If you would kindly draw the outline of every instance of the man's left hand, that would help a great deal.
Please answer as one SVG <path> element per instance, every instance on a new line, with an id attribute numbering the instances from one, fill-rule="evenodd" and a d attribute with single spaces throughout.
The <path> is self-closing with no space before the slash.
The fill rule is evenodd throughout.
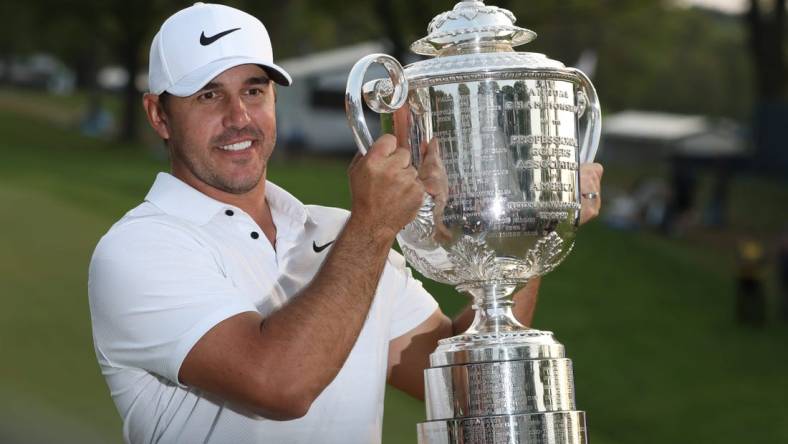
<path id="1" fill-rule="evenodd" d="M 580 165 L 580 169 L 579 173 L 580 177 L 581 206 L 580 223 L 581 225 L 598 216 L 601 206 L 601 179 L 603 175 L 603 168 L 601 164 L 597 163 L 585 163 Z"/>

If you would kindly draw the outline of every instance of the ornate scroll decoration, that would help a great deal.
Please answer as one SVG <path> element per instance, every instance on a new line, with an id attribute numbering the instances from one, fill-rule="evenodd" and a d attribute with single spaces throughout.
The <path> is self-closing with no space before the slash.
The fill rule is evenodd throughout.
<path id="1" fill-rule="evenodd" d="M 414 220 L 405 226 L 403 234 L 410 243 L 419 244 L 432 239 L 435 226 L 433 210 L 435 205 L 431 197 L 427 195 Z"/>
<path id="2" fill-rule="evenodd" d="M 536 244 L 527 254 L 525 260 L 525 264 L 533 275 L 543 275 L 552 270 L 558 265 L 563 257 L 563 240 L 556 232 L 552 232 L 547 236 L 542 238 Z"/>
<path id="3" fill-rule="evenodd" d="M 508 10 L 494 6 L 486 5 L 480 1 L 464 1 L 457 4 L 453 10 L 442 13 L 435 17 L 428 26 L 428 32 L 433 33 L 444 26 L 447 21 L 452 21 L 459 20 L 463 18 L 467 21 L 473 21 L 480 14 L 491 14 L 489 15 L 501 14 L 510 20 L 510 24 L 516 23 L 516 18 L 512 12 Z"/>
<path id="4" fill-rule="evenodd" d="M 456 274 L 451 270 L 442 271 L 436 267 L 430 262 L 426 260 L 413 249 L 401 244 L 402 252 L 408 263 L 425 276 L 430 279 L 450 285 L 456 285 L 459 281 Z"/>
<path id="5" fill-rule="evenodd" d="M 530 249 L 526 255 L 525 260 L 515 260 L 515 266 L 506 268 L 501 278 L 511 280 L 521 280 L 543 275 L 551 271 L 566 258 L 574 246 L 574 242 L 571 242 L 569 246 L 564 246 L 564 241 L 556 232 L 552 232 L 547 236 L 539 240 L 534 247 Z"/>
<path id="6" fill-rule="evenodd" d="M 451 249 L 448 256 L 450 260 L 460 275 L 461 282 L 476 281 L 487 281 L 496 279 L 499 275 L 499 268 L 496 262 L 496 253 L 488 247 L 483 237 L 475 238 L 465 234 Z"/>
<path id="7" fill-rule="evenodd" d="M 488 247 L 484 239 L 465 235 L 447 251 L 448 262 L 452 265 L 450 269 L 442 270 L 426 259 L 415 250 L 405 245 L 400 246 L 404 255 L 409 263 L 428 278 L 452 285 L 458 285 L 466 282 L 483 281 L 489 281 L 500 277 L 500 268 L 496 262 L 496 253 Z"/>
<path id="8" fill-rule="evenodd" d="M 496 252 L 489 247 L 483 237 L 464 236 L 446 252 L 448 261 L 440 268 L 414 249 L 402 244 L 402 251 L 408 262 L 416 269 L 428 278 L 451 285 L 459 285 L 472 282 L 513 281 L 523 281 L 535 276 L 541 276 L 553 270 L 572 250 L 574 241 L 565 246 L 565 242 L 555 231 L 537 241 L 527 253 L 523 260 L 506 257 L 497 257 Z"/>

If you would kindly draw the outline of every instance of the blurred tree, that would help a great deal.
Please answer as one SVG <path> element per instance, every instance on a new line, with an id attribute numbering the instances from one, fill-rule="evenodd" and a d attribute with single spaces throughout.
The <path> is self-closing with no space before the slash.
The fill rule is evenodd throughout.
<path id="1" fill-rule="evenodd" d="M 154 0 L 138 0 L 134 2 L 123 0 L 103 0 L 102 18 L 111 28 L 106 35 L 110 37 L 110 47 L 118 56 L 129 77 L 123 91 L 123 103 L 120 136 L 121 140 L 128 141 L 134 140 L 137 136 L 140 101 L 140 92 L 137 87 L 135 80 L 143 65 L 143 55 L 149 46 L 148 36 L 158 21 L 157 7 L 163 7 L 165 3 Z"/>
<path id="2" fill-rule="evenodd" d="M 114 61 L 121 63 L 130 77 L 123 91 L 123 101 L 121 121 L 120 138 L 127 141 L 135 139 L 138 133 L 141 94 L 135 81 L 137 74 L 144 71 L 152 38 L 164 20 L 173 13 L 192 4 L 190 0 L 136 0 L 132 2 L 125 0 L 71 0 L 80 3 L 96 2 L 96 10 L 102 25 L 102 35 Z M 224 3 L 239 7 L 239 1 L 229 1 Z"/>
<path id="3" fill-rule="evenodd" d="M 742 25 L 735 18 L 706 11 L 670 7 L 662 0 L 570 0 L 559 2 L 540 0 L 525 2 L 494 0 L 485 3 L 512 10 L 518 18 L 518 25 L 534 30 L 540 37 L 517 50 L 543 53 L 572 66 L 586 49 L 597 53 L 599 64 L 595 80 L 606 111 L 634 108 L 746 118 L 751 102 L 750 83 Z M 455 0 L 402 0 L 395 2 L 383 0 L 298 0 L 300 20 L 334 23 L 334 32 L 321 34 L 317 40 L 323 48 L 354 42 L 363 39 L 386 38 L 391 44 L 391 54 L 401 60 L 409 60 L 409 44 L 427 34 L 427 25 L 434 16 L 453 7 Z M 295 39 L 310 40 L 318 27 L 304 28 Z M 724 94 L 732 85 L 738 85 L 736 94 Z M 311 51 L 322 47 L 309 46 Z"/>
<path id="4" fill-rule="evenodd" d="M 177 4 L 189 3 L 184 1 L 152 0 L 139 0 L 132 2 L 121 0 L 60 0 L 56 8 L 44 1 L 32 1 L 19 3 L 13 7 L 31 11 L 36 26 L 25 32 L 16 35 L 16 40 L 21 35 L 33 37 L 39 48 L 53 52 L 65 60 L 76 72 L 78 86 L 94 95 L 98 94 L 96 77 L 99 67 L 107 63 L 120 63 L 130 76 L 123 90 L 119 137 L 123 140 L 132 140 L 137 136 L 140 94 L 135 83 L 135 77 L 143 68 L 150 39 L 164 12 L 177 9 Z"/>
<path id="5" fill-rule="evenodd" d="M 752 79 L 747 59 L 744 29 L 741 21 L 706 12 L 668 7 L 663 0 L 531 0 L 527 2 L 493 0 L 486 3 L 510 9 L 517 15 L 519 25 L 537 31 L 539 38 L 517 50 L 539 52 L 572 66 L 586 49 L 598 54 L 598 66 L 594 80 L 606 111 L 634 108 L 717 115 L 743 118 L 749 115 Z M 126 138 L 134 137 L 138 124 L 140 92 L 135 89 L 134 74 L 144 71 L 149 42 L 163 20 L 177 10 L 190 4 L 193 0 L 59 0 L 56 8 L 44 0 L 31 0 L 19 3 L 0 2 L 0 13 L 12 18 L 0 31 L 0 59 L 38 49 L 54 52 L 76 70 L 80 88 L 94 88 L 96 69 L 110 63 L 121 63 L 132 76 L 124 92 L 120 135 Z M 393 55 L 408 62 L 409 44 L 427 34 L 427 25 L 434 16 L 453 7 L 457 0 L 292 0 L 285 2 L 250 0 L 231 0 L 223 2 L 241 8 L 260 18 L 270 30 L 277 59 L 333 48 L 370 39 L 389 39 Z M 752 45 L 763 49 L 758 53 L 776 54 L 786 49 L 771 36 L 784 32 L 780 14 L 763 12 L 767 0 L 759 0 L 757 20 L 751 19 L 753 32 Z M 771 88 L 786 81 L 784 57 L 766 56 L 759 58 L 760 70 L 769 73 L 771 80 L 759 82 Z M 773 66 L 782 63 L 782 74 L 777 75 Z"/>
<path id="6" fill-rule="evenodd" d="M 746 18 L 750 33 L 750 44 L 754 61 L 757 94 L 759 99 L 769 101 L 777 99 L 788 99 L 788 54 L 786 50 L 786 30 L 785 26 L 786 12 L 786 0 L 773 0 L 769 1 L 757 0 L 750 0 L 750 6 Z M 770 9 L 767 5 L 771 5 Z"/>
<path id="7" fill-rule="evenodd" d="M 18 5 L 11 2 L 0 2 L 0 17 L 13 17 L 13 20 L 6 20 L 4 24 L 0 29 L 0 62 L 3 68 L 0 72 L 0 83 L 4 83 L 10 80 L 10 66 L 15 56 L 25 54 L 36 47 L 37 40 L 34 32 L 36 19 L 39 14 L 39 5 L 27 2 Z"/>
<path id="8" fill-rule="evenodd" d="M 58 8 L 59 13 L 53 14 L 49 10 L 41 8 L 37 18 L 37 31 L 46 49 L 56 54 L 67 62 L 75 70 L 77 83 L 79 88 L 93 92 L 97 89 L 96 80 L 96 74 L 101 62 L 103 51 L 102 43 L 101 2 L 97 0 L 66 0 L 61 3 Z M 43 6 L 43 1 L 35 3 Z"/>
<path id="9" fill-rule="evenodd" d="M 788 173 L 788 153 L 785 149 L 785 123 L 788 119 L 788 53 L 786 53 L 786 41 L 788 37 L 785 26 L 786 14 L 786 0 L 750 0 L 750 7 L 746 17 L 750 33 L 750 44 L 753 60 L 757 101 L 754 113 L 753 126 L 753 137 L 755 148 L 754 166 L 762 171 L 771 171 L 783 177 Z"/>

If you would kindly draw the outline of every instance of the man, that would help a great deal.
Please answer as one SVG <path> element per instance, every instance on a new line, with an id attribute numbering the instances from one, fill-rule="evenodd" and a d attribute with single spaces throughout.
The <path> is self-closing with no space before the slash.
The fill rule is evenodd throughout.
<path id="1" fill-rule="evenodd" d="M 289 86 L 291 77 L 274 63 L 265 26 L 252 16 L 222 5 L 196 4 L 169 17 L 153 40 L 150 62 L 150 93 L 143 97 L 149 122 L 169 147 L 172 174 L 159 174 L 144 203 L 127 213 L 99 242 L 91 262 L 89 292 L 97 357 L 123 421 L 123 438 L 130 443 L 197 443 L 380 443 L 385 382 L 423 398 L 422 372 L 437 341 L 470 324 L 469 311 L 452 324 L 404 266 L 403 258 L 390 250 L 397 232 L 415 216 L 430 181 L 411 166 L 409 151 L 398 147 L 393 136 L 380 137 L 366 157 L 356 157 L 349 169 L 352 211 L 305 205 L 265 179 L 268 160 L 275 144 L 274 82 Z M 520 320 L 529 324 L 538 285 L 538 281 L 518 294 Z M 601 168 L 584 175 L 589 190 L 598 190 Z M 599 210 L 595 201 L 586 210 L 588 218 Z"/>

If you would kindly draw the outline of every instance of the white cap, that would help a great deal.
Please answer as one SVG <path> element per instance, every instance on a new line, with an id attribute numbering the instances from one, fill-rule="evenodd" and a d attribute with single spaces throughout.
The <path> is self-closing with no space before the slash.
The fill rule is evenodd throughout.
<path id="1" fill-rule="evenodd" d="M 194 94 L 214 78 L 226 70 L 242 64 L 257 64 L 264 68 L 270 78 L 279 84 L 289 86 L 292 82 L 290 75 L 274 63 L 270 39 L 265 27 L 258 19 L 247 13 L 224 5 L 197 3 L 170 16 L 155 36 L 151 46 L 149 68 L 149 91 L 157 95 L 165 92 L 182 97 Z"/>

